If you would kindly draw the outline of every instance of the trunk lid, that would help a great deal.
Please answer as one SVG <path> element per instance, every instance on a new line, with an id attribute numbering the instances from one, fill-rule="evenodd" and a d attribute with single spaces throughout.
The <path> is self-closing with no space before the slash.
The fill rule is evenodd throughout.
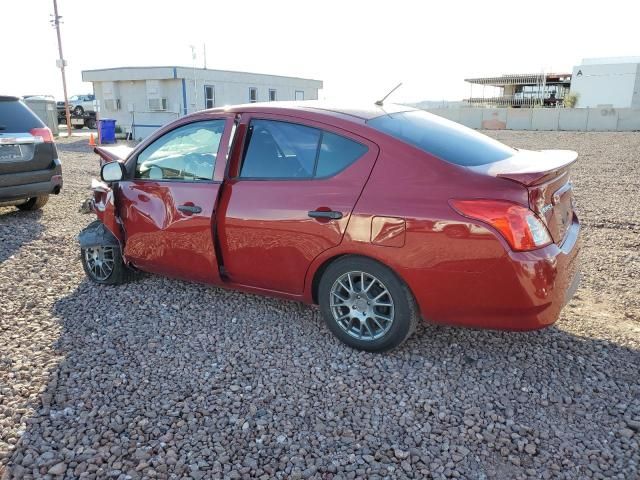
<path id="1" fill-rule="evenodd" d="M 529 206 L 546 225 L 555 243 L 561 244 L 573 220 L 574 210 L 574 204 L 572 186 L 569 176 L 570 167 L 577 159 L 577 153 L 569 150 L 546 150 L 540 151 L 518 150 L 516 154 L 504 160 L 468 168 L 478 173 L 507 179 L 521 184 L 528 190 Z"/>

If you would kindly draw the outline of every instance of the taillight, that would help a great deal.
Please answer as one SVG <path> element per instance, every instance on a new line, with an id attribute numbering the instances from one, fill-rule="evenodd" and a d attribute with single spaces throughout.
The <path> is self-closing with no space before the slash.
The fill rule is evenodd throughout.
<path id="1" fill-rule="evenodd" d="M 46 128 L 34 128 L 29 131 L 30 134 L 35 137 L 36 143 L 53 143 L 54 139 L 53 140 L 53 135 L 50 129 L 45 127 Z"/>
<path id="2" fill-rule="evenodd" d="M 506 240 L 514 251 L 527 251 L 543 247 L 552 243 L 552 239 L 545 225 L 531 209 L 518 204 L 501 200 L 488 200 L 484 199 L 470 200 L 451 200 L 450 203 L 453 208 L 464 216 L 484 222 L 496 229 Z"/>

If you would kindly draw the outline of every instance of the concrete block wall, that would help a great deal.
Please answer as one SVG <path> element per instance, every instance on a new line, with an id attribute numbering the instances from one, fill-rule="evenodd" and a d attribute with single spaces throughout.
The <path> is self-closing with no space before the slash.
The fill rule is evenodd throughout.
<path id="1" fill-rule="evenodd" d="M 640 109 L 618 109 L 618 131 L 640 131 Z"/>
<path id="2" fill-rule="evenodd" d="M 603 107 L 605 108 L 534 108 L 530 109 L 506 108 L 443 108 L 427 109 L 427 111 L 475 129 L 522 130 L 565 131 L 640 131 L 640 109 Z"/>

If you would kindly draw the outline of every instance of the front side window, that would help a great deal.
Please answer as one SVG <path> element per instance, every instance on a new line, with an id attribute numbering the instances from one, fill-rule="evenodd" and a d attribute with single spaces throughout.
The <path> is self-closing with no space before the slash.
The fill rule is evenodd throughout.
<path id="1" fill-rule="evenodd" d="M 160 180 L 191 181 L 212 180 L 216 157 L 221 138 L 224 131 L 225 120 L 219 119 L 192 123 L 175 129 L 167 133 L 152 143 L 139 154 L 137 159 L 135 177 L 139 179 Z"/>
<path id="2" fill-rule="evenodd" d="M 385 133 L 414 146 L 447 162 L 463 166 L 475 166 L 491 163 L 508 158 L 514 154 L 515 150 L 493 139 L 474 130 L 438 116 L 423 111 L 416 110 L 403 112 L 387 114 L 368 120 L 367 124 L 375 129 Z"/>
<path id="3" fill-rule="evenodd" d="M 267 120 L 252 120 L 248 129 L 246 145 L 240 176 L 246 178 L 256 178 L 305 179 L 332 176 L 346 168 L 367 152 L 367 147 L 357 142 L 339 135 L 308 126 L 287 122 Z"/>
<path id="4" fill-rule="evenodd" d="M 257 88 L 255 87 L 250 87 L 249 90 L 249 101 L 250 103 L 254 103 L 257 102 Z"/>

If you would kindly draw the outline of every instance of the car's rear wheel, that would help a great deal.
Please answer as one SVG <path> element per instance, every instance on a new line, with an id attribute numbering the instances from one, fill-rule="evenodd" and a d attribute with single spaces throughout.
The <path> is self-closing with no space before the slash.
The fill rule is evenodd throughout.
<path id="1" fill-rule="evenodd" d="M 41 195 L 43 196 L 34 197 L 30 198 L 23 203 L 16 205 L 18 209 L 25 211 L 31 211 L 41 209 L 48 201 L 50 195 Z"/>
<path id="2" fill-rule="evenodd" d="M 133 279 L 134 273 L 123 263 L 120 247 L 116 245 L 100 245 L 97 246 L 81 248 L 81 256 L 83 268 L 88 278 L 96 283 L 105 284 L 120 284 L 125 283 Z"/>
<path id="3" fill-rule="evenodd" d="M 321 278 L 318 292 L 320 307 L 325 321 L 330 329 L 338 338 L 351 347 L 368 351 L 384 351 L 392 349 L 403 343 L 415 330 L 419 317 L 418 310 L 413 296 L 405 284 L 387 267 L 368 258 L 351 256 L 341 258 L 330 264 Z"/>

